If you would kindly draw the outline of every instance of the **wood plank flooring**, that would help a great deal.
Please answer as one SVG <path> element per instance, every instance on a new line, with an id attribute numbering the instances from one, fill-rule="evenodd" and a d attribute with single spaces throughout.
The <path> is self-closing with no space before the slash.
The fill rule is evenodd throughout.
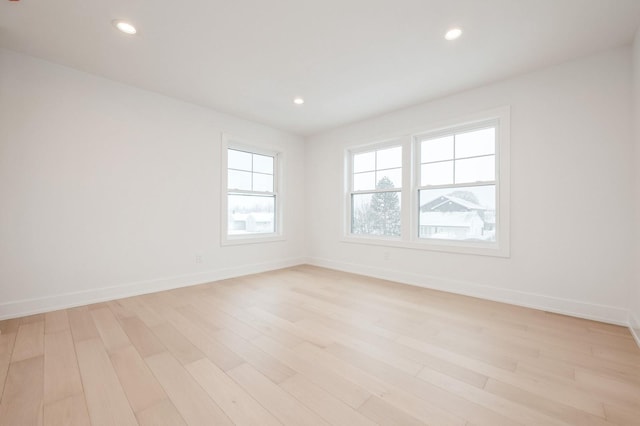
<path id="1" fill-rule="evenodd" d="M 626 328 L 308 266 L 298 267 L 0 322 L 0 426 L 57 425 L 348 425 L 640 425 L 640 351 Z"/>

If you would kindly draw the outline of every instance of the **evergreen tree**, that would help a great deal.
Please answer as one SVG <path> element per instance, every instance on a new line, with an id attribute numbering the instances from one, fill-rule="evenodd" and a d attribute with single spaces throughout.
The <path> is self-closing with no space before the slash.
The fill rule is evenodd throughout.
<path id="1" fill-rule="evenodd" d="M 371 200 L 367 203 L 354 203 L 353 208 L 351 229 L 353 234 L 400 236 L 400 199 L 397 191 L 391 191 L 389 192 L 378 192 L 371 195 Z M 376 189 L 394 189 L 393 183 L 388 177 L 384 177 L 376 184 Z"/>
<path id="2" fill-rule="evenodd" d="M 392 236 L 400 236 L 400 230 L 401 217 L 400 208 L 400 201 L 398 192 L 378 192 L 372 195 L 369 211 L 370 211 L 370 222 L 372 234 Z M 394 189 L 393 183 L 389 178 L 385 176 L 376 184 L 376 189 Z"/>

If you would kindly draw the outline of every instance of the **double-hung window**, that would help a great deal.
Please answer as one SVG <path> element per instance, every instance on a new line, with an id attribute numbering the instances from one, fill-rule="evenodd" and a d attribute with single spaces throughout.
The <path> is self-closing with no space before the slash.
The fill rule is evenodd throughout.
<path id="1" fill-rule="evenodd" d="M 225 145 L 226 169 L 225 177 L 227 194 L 223 214 L 227 218 L 223 222 L 226 231 L 222 241 L 228 242 L 243 242 L 280 236 L 280 198 L 278 188 L 278 153 L 236 144 L 229 139 Z"/>
<path id="2" fill-rule="evenodd" d="M 470 128 L 461 128 L 447 131 L 443 134 L 427 135 L 415 137 L 419 154 L 419 180 L 418 193 L 419 207 L 418 220 L 419 238 L 460 241 L 473 241 L 496 242 L 496 138 L 497 122 L 488 122 L 474 125 Z"/>
<path id="3" fill-rule="evenodd" d="M 375 150 L 369 150 L 354 153 L 351 157 L 352 165 L 352 172 L 350 181 L 351 233 L 357 235 L 389 237 L 399 237 L 401 233 L 401 200 L 402 178 L 402 146 L 392 146 Z"/>
<path id="4" fill-rule="evenodd" d="M 429 131 L 397 136 L 394 142 L 361 146 L 346 151 L 347 176 L 345 241 L 442 251 L 501 256 L 509 256 L 509 107 L 504 107 L 440 125 Z"/>

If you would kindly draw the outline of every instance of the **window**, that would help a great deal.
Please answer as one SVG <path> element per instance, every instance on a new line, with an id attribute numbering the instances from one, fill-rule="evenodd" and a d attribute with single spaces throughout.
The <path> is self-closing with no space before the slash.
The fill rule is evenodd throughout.
<path id="1" fill-rule="evenodd" d="M 416 138 L 418 152 L 420 157 L 418 198 L 419 202 L 419 238 L 464 241 L 478 241 L 495 242 L 496 232 L 496 133 L 497 123 L 482 123 L 478 128 L 451 131 L 445 134 L 421 136 Z"/>
<path id="2" fill-rule="evenodd" d="M 401 199 L 402 177 L 402 146 L 395 146 L 387 148 L 356 153 L 352 154 L 351 199 L 351 233 L 358 235 L 370 235 L 390 237 L 399 237 L 401 230 Z"/>
<path id="3" fill-rule="evenodd" d="M 223 227 L 226 231 L 223 236 L 223 242 L 250 242 L 280 235 L 278 179 L 278 154 L 237 144 L 226 136 L 223 154 L 226 158 L 226 173 L 223 177 L 226 193 L 226 201 L 223 213 Z"/>
<path id="4" fill-rule="evenodd" d="M 347 150 L 346 228 L 345 241 L 389 245 L 410 248 L 502 256 L 509 256 L 509 107 L 504 107 L 443 125 L 434 130 L 399 137 L 392 143 L 376 144 Z"/>

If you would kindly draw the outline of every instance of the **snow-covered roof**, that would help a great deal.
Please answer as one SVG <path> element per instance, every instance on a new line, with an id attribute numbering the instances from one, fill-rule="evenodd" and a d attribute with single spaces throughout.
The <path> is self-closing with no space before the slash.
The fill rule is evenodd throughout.
<path id="1" fill-rule="evenodd" d="M 450 201 L 472 210 L 487 210 L 487 208 L 478 204 L 456 197 L 448 195 L 445 195 L 441 197 L 448 199 Z"/>
<path id="2" fill-rule="evenodd" d="M 246 222 L 251 216 L 256 223 L 265 222 L 272 222 L 274 218 L 274 214 L 267 212 L 259 212 L 255 213 L 236 213 L 232 214 L 232 220 L 236 222 Z"/>
<path id="3" fill-rule="evenodd" d="M 439 212 L 429 211 L 420 213 L 420 225 L 425 226 L 452 227 L 463 227 L 467 228 L 471 226 L 475 220 L 482 222 L 482 220 L 475 211 L 467 212 Z"/>

